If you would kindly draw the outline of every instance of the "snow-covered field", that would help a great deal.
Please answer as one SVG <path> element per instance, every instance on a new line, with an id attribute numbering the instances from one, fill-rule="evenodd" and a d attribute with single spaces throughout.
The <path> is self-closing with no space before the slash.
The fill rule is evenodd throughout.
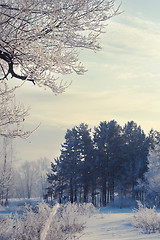
<path id="1" fill-rule="evenodd" d="M 93 216 L 88 219 L 86 223 L 86 228 L 83 233 L 83 236 L 79 239 L 82 240 L 140 240 L 138 239 L 145 240 L 159 240 L 160 238 L 160 233 L 146 234 L 142 233 L 139 229 L 134 228 L 131 224 L 131 220 L 133 213 L 131 209 L 106 208 L 100 208 L 100 213 Z"/>
<path id="2" fill-rule="evenodd" d="M 8 216 L 8 215 L 17 213 L 21 215 L 23 213 L 25 204 L 32 204 L 33 206 L 38 204 L 39 202 L 40 204 L 40 199 L 38 199 L 40 198 L 36 199 L 35 198 L 30 200 L 18 199 L 12 199 L 12 201 L 9 201 L 9 205 L 8 207 L 4 207 L 0 205 L 0 218 L 2 218 Z"/>
<path id="3" fill-rule="evenodd" d="M 160 234 L 159 232 L 150 234 L 145 234 L 141 232 L 141 230 L 136 228 L 132 226 L 131 221 L 131 220 L 133 216 L 133 209 L 131 208 L 123 208 L 123 209 L 112 207 L 104 207 L 99 209 L 99 213 L 95 213 L 95 214 L 90 216 L 90 218 L 81 216 L 83 221 L 85 219 L 86 224 L 86 228 L 84 230 L 79 236 L 79 240 L 159 240 L 160 238 Z M 22 214 L 23 210 L 23 205 L 24 205 L 23 201 L 13 201 L 8 208 L 5 208 L 1 207 L 0 210 L 0 218 L 2 218 L 12 213 L 14 214 L 16 211 L 18 214 Z M 33 200 L 32 205 L 37 204 L 37 202 Z M 160 213 L 157 214 L 160 216 Z"/>

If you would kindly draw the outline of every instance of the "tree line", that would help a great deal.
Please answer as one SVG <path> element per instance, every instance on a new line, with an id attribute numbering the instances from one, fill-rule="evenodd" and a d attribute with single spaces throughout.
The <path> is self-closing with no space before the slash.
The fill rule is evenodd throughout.
<path id="1" fill-rule="evenodd" d="M 39 198 L 43 198 L 45 193 L 46 187 L 48 186 L 47 177 L 47 173 L 49 170 L 50 162 L 47 158 L 43 158 L 33 161 L 26 161 L 18 164 L 15 154 L 13 140 L 5 137 L 0 139 L 0 205 L 7 206 L 9 203 L 9 199 L 14 198 L 22 198 L 27 199 L 41 197 Z"/>
<path id="2" fill-rule="evenodd" d="M 47 189 L 46 198 L 59 199 L 60 203 L 65 201 L 78 202 L 91 202 L 95 205 L 105 206 L 114 201 L 115 196 L 117 196 L 121 199 L 127 197 L 133 199 L 137 198 L 143 200 L 144 194 L 144 190 L 138 187 L 138 182 L 141 181 L 141 182 L 145 181 L 144 175 L 148 170 L 148 154 L 150 148 L 154 148 L 154 144 L 159 140 L 159 134 L 157 131 L 151 130 L 147 136 L 139 125 L 133 121 L 126 123 L 124 127 L 121 126 L 114 120 L 107 122 L 100 122 L 99 126 L 94 128 L 93 132 L 87 124 L 81 123 L 80 125 L 67 130 L 65 136 L 65 140 L 61 147 L 60 156 L 51 163 L 51 170 L 48 176 L 49 187 Z"/>

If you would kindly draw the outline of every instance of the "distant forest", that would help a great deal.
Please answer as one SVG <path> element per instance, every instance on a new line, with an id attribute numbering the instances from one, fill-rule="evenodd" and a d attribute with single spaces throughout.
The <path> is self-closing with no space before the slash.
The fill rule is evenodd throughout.
<path id="1" fill-rule="evenodd" d="M 47 193 L 45 197 L 52 200 L 58 199 L 60 203 L 68 201 L 75 202 L 91 202 L 96 206 L 105 206 L 115 201 L 115 198 L 121 202 L 125 199 L 137 199 L 142 201 L 146 199 L 147 195 L 147 180 L 145 176 L 149 168 L 149 161 L 148 159 L 149 151 L 153 150 L 159 142 L 160 137 L 160 133 L 152 129 L 147 136 L 140 126 L 139 126 L 133 121 L 127 122 L 123 128 L 115 121 L 113 120 L 108 122 L 100 122 L 99 126 L 95 127 L 93 131 L 84 123 L 67 130 L 65 136 L 65 140 L 61 148 L 61 155 L 51 163 L 51 170 L 48 176 L 49 187 L 47 189 Z"/>

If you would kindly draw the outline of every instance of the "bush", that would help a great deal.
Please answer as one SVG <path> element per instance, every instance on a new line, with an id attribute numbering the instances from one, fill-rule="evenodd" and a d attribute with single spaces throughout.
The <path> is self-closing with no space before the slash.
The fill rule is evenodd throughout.
<path id="1" fill-rule="evenodd" d="M 146 206 L 142 205 L 142 203 L 138 201 L 138 209 L 135 209 L 132 221 L 132 225 L 135 227 L 140 228 L 143 232 L 148 234 L 153 233 L 155 233 L 159 228 L 159 221 L 157 213 L 155 207 L 151 208 L 147 208 Z"/>
<path id="2" fill-rule="evenodd" d="M 36 209 L 31 206 L 26 206 L 24 214 L 20 217 L 17 213 L 13 216 L 11 215 L 4 219 L 0 220 L 0 232 L 1 240 L 6 240 L 10 239 L 11 240 L 15 239 L 22 240 L 37 240 L 41 239 L 50 240 L 65 240 L 70 239 L 68 240 L 76 239 L 77 234 L 82 232 L 85 226 L 85 220 L 81 215 L 88 215 L 96 210 L 91 204 L 85 204 L 80 205 L 68 203 L 64 205 L 60 205 L 55 215 L 50 219 L 52 213 L 54 209 L 50 207 L 50 206 L 43 202 L 44 203 L 40 203 Z M 45 239 L 42 235 L 45 231 Z M 49 219 L 49 222 L 48 226 L 46 226 L 46 222 L 47 224 Z"/>

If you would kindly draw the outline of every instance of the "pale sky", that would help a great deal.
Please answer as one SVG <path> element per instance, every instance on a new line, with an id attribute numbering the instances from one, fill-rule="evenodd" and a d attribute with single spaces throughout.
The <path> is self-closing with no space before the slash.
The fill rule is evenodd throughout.
<path id="1" fill-rule="evenodd" d="M 16 148 L 16 155 L 18 159 L 25 160 L 36 160 L 40 158 L 47 157 L 50 161 L 59 156 L 61 145 L 63 143 L 66 130 L 78 125 L 83 122 L 88 124 L 92 128 L 99 125 L 100 121 L 109 121 L 114 119 L 122 126 L 129 121 L 134 120 L 147 133 L 151 128 L 160 131 L 160 13 L 159 15 L 160 4 L 159 0 L 148 1 L 144 0 L 122 0 L 121 10 L 125 12 L 115 17 L 110 20 L 106 29 L 106 33 L 101 36 L 101 41 L 102 50 L 96 53 L 88 51 L 81 51 L 80 59 L 89 71 L 82 76 L 71 75 L 69 76 L 63 76 L 64 81 L 72 82 L 71 86 L 63 94 L 56 96 L 51 93 L 51 91 L 36 87 L 30 83 L 23 86 L 17 93 L 17 98 L 27 106 L 31 106 L 30 115 L 26 120 L 26 128 L 33 129 L 41 122 L 41 126 L 27 141 L 21 140 L 14 140 Z M 121 1 L 116 0 L 117 4 Z"/>

